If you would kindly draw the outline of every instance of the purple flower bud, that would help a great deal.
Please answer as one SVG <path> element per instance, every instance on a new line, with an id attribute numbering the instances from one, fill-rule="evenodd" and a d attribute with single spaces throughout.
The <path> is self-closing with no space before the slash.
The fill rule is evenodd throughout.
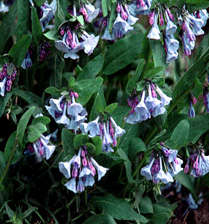
<path id="1" fill-rule="evenodd" d="M 118 2 L 116 10 L 118 14 L 119 12 L 120 14 L 121 9 L 120 4 Z"/>
<path id="2" fill-rule="evenodd" d="M 173 21 L 174 21 L 174 17 L 172 13 L 170 11 L 168 7 L 166 10 L 166 11 L 168 14 L 169 18 Z"/>
<path id="3" fill-rule="evenodd" d="M 163 26 L 164 25 L 164 21 L 163 14 L 161 11 L 160 18 L 160 25 Z"/>
<path id="4" fill-rule="evenodd" d="M 82 161 L 82 163 L 84 167 L 87 166 L 87 159 L 84 157 Z"/>
<path id="5" fill-rule="evenodd" d="M 149 24 L 152 25 L 154 24 L 155 12 L 153 10 L 151 13 L 150 11 L 149 18 Z"/>
<path id="6" fill-rule="evenodd" d="M 184 173 L 188 173 L 189 171 L 189 166 L 190 165 L 186 164 L 184 169 Z"/>
<path id="7" fill-rule="evenodd" d="M 72 177 L 77 177 L 78 175 L 78 168 L 74 167 L 72 173 Z"/>
<path id="8" fill-rule="evenodd" d="M 190 102 L 190 108 L 189 106 L 188 116 L 191 117 L 195 117 L 195 110 L 193 106 L 192 102 Z"/>

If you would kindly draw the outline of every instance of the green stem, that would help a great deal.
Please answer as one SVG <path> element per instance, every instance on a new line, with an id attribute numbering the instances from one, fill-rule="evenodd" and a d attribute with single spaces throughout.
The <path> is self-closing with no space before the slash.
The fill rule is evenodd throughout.
<path id="1" fill-rule="evenodd" d="M 39 179 L 42 177 L 51 170 L 54 166 L 59 160 L 63 152 L 63 150 L 57 157 L 48 169 L 43 173 L 39 176 L 36 178 Z"/>
<path id="2" fill-rule="evenodd" d="M 125 120 L 123 118 L 123 124 L 122 122 L 121 128 L 124 129 L 125 124 Z M 118 148 L 120 141 L 121 137 L 119 137 L 117 141 L 117 146 L 116 147 Z"/>
<path id="3" fill-rule="evenodd" d="M 148 154 L 150 153 L 149 149 L 148 151 L 146 151 L 142 160 L 137 167 L 133 174 L 133 178 L 136 176 L 144 163 Z"/>
<path id="4" fill-rule="evenodd" d="M 25 72 L 26 76 L 26 89 L 29 90 L 29 80 L 28 73 L 28 69 L 26 69 L 26 74 Z"/>
<path id="5" fill-rule="evenodd" d="M 5 168 L 4 169 L 2 174 L 0 178 L 0 185 L 2 183 L 7 173 L 13 157 L 16 147 L 18 143 L 18 140 L 16 139 L 11 152 L 10 156 Z"/>
<path id="6" fill-rule="evenodd" d="M 88 199 L 87 201 L 88 197 L 87 199 L 88 193 L 86 188 L 85 190 L 85 204 L 87 207 L 88 203 Z"/>

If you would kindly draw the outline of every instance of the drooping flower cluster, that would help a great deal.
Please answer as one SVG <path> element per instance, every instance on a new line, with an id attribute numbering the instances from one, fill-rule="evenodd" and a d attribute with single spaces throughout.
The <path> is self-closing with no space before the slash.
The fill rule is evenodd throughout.
<path id="1" fill-rule="evenodd" d="M 61 173 L 66 177 L 64 178 L 71 179 L 64 185 L 66 186 L 68 190 L 70 190 L 75 193 L 84 191 L 86 187 L 91 186 L 93 186 L 95 182 L 95 176 L 97 175 L 98 182 L 104 175 L 105 175 L 108 169 L 104 167 L 99 165 L 93 158 L 89 156 L 86 146 L 82 146 L 79 150 L 78 154 L 73 156 L 73 157 L 70 161 L 66 162 L 60 162 L 59 165 L 59 169 Z"/>
<path id="2" fill-rule="evenodd" d="M 50 54 L 50 52 L 51 44 L 47 42 L 42 42 L 44 43 L 41 43 L 40 47 L 39 56 L 39 60 L 42 62 L 46 60 Z"/>
<path id="3" fill-rule="evenodd" d="M 80 29 L 80 26 L 77 22 L 76 26 L 65 24 L 60 28 L 60 34 L 62 38 L 62 40 L 55 41 L 55 47 L 60 51 L 64 53 L 64 58 L 78 59 L 79 57 L 76 53 L 83 49 L 85 53 L 89 55 L 91 54 L 97 45 L 99 40 L 99 36 L 95 37 L 92 33 L 91 35 L 82 29 Z"/>
<path id="4" fill-rule="evenodd" d="M 49 5 L 47 1 L 43 2 L 45 3 L 40 7 L 41 11 L 41 15 L 40 22 L 42 28 L 42 32 L 43 32 L 47 29 L 51 29 L 55 26 L 54 25 L 49 23 L 54 19 L 52 18 L 54 18 L 57 7 L 57 1 L 55 0 L 53 0 Z"/>
<path id="5" fill-rule="evenodd" d="M 81 50 L 84 50 L 85 53 L 89 55 L 92 54 L 99 41 L 99 36 L 96 36 L 92 34 L 88 34 L 77 20 L 76 21 L 77 15 L 77 10 L 75 5 L 73 5 L 73 9 L 71 13 L 69 14 L 75 18 L 75 22 L 63 23 L 59 30 L 60 38 L 61 36 L 62 40 L 55 41 L 55 47 L 60 51 L 64 53 L 64 58 L 78 59 L 80 57 L 76 54 Z M 85 17 L 88 22 L 92 19 L 93 21 L 94 17 L 96 17 L 98 13 L 92 5 L 88 4 L 87 4 L 80 9 L 82 13 L 86 15 Z M 91 7 L 92 11 L 90 13 L 90 9 Z"/>
<path id="6" fill-rule="evenodd" d="M 110 33 L 109 28 L 109 19 L 106 23 L 106 26 L 105 31 L 102 37 L 102 39 L 112 41 L 118 38 L 121 38 L 128 33 L 128 32 L 133 30 L 132 24 L 133 25 L 134 25 L 138 19 L 130 14 L 128 5 L 126 4 L 123 6 L 119 1 L 116 8 L 117 16 L 112 26 L 112 30 Z"/>
<path id="7" fill-rule="evenodd" d="M 134 16 L 140 15 L 144 15 L 149 14 L 152 2 L 152 0 L 133 0 L 131 4 L 129 6 L 130 13 Z"/>
<path id="8" fill-rule="evenodd" d="M 112 117 L 109 117 L 106 122 L 98 116 L 96 119 L 88 123 L 85 123 L 81 124 L 81 129 L 83 133 L 88 134 L 89 137 L 92 138 L 96 136 L 100 136 L 100 139 L 101 137 L 103 143 L 102 147 L 102 151 L 107 152 L 112 152 L 114 151 L 112 147 L 113 145 L 113 147 L 117 146 L 117 138 L 123 136 L 121 135 L 125 134 L 125 130 L 118 126 Z"/>
<path id="9" fill-rule="evenodd" d="M 148 90 L 145 89 L 142 91 L 140 103 L 138 100 L 138 96 L 137 98 L 136 92 L 129 98 L 128 99 L 128 104 L 132 109 L 129 113 L 129 115 L 125 118 L 125 122 L 131 124 L 135 124 L 146 120 L 151 118 L 151 116 L 155 117 L 159 115 L 164 114 L 166 110 L 165 106 L 169 105 L 169 104 L 172 99 L 163 93 L 161 89 L 157 86 L 152 83 L 151 82 L 148 86 Z M 148 93 L 147 98 L 146 96 L 146 92 Z M 160 98 L 159 100 L 158 98 L 158 94 Z"/>
<path id="10" fill-rule="evenodd" d="M 43 158 L 44 159 L 48 160 L 51 156 L 55 150 L 56 146 L 52 145 L 49 141 L 51 137 L 51 135 L 46 136 L 42 135 L 41 136 L 37 141 L 36 141 L 32 143 L 28 144 L 28 145 L 25 151 L 25 154 L 28 155 L 34 154 L 36 159 L 36 162 L 41 162 Z"/>
<path id="11" fill-rule="evenodd" d="M 4 96 L 6 92 L 10 92 L 12 87 L 12 85 L 15 80 L 17 76 L 17 68 L 12 64 L 4 64 L 1 71 L 0 72 L 0 95 L 3 96 Z"/>
<path id="12" fill-rule="evenodd" d="M 159 182 L 166 184 L 175 180 L 172 178 L 184 169 L 181 166 L 183 162 L 180 158 L 177 157 L 177 155 L 178 151 L 165 147 L 163 143 L 161 143 L 161 150 L 156 152 L 154 151 L 152 152 L 149 164 L 142 168 L 141 171 L 141 175 L 145 177 L 147 180 L 151 180 L 155 183 L 161 183 Z"/>
<path id="13" fill-rule="evenodd" d="M 206 175 L 209 171 L 209 156 L 205 156 L 205 153 L 203 149 L 201 148 L 197 148 L 193 154 L 189 156 L 189 157 L 185 166 L 184 171 L 186 173 L 191 173 L 189 174 L 195 177 L 200 177 Z"/>
<path id="14" fill-rule="evenodd" d="M 165 51 L 166 51 L 166 63 L 169 63 L 174 60 L 177 59 L 178 55 L 179 41 L 175 39 L 174 35 L 177 30 L 177 25 L 173 22 L 175 22 L 175 18 L 180 27 L 182 31 L 181 37 L 184 49 L 185 55 L 191 55 L 191 50 L 193 50 L 195 45 L 196 36 L 204 34 L 202 27 L 205 26 L 208 18 L 208 14 L 206 10 L 200 10 L 195 12 L 191 14 L 185 9 L 180 9 L 182 10 L 181 14 L 172 14 L 168 8 L 161 8 L 160 12 L 153 10 L 149 15 L 149 22 L 152 27 L 147 37 L 150 39 L 161 40 L 160 32 L 161 33 L 158 25 L 158 21 L 161 26 L 163 26 L 166 20 L 166 27 L 163 35 Z"/>
<path id="15" fill-rule="evenodd" d="M 65 127 L 76 132 L 79 128 L 81 123 L 83 123 L 86 119 L 87 113 L 85 109 L 80 103 L 76 103 L 75 99 L 78 98 L 78 94 L 74 91 L 70 91 L 69 95 L 63 95 L 58 99 L 50 99 L 49 102 L 50 106 L 45 106 L 50 115 L 52 116 L 57 124 L 61 124 L 65 125 Z"/>

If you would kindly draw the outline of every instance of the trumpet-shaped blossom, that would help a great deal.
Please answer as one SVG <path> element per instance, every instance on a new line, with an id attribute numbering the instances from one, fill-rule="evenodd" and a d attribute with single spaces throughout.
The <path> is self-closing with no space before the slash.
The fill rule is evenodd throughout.
<path id="1" fill-rule="evenodd" d="M 125 5 L 125 11 L 127 15 L 127 21 L 129 25 L 134 25 L 138 20 L 139 19 L 131 15 L 130 11 L 129 13 L 129 9 L 128 5 Z"/>
<path id="2" fill-rule="evenodd" d="M 114 21 L 112 31 L 112 35 L 116 38 L 121 38 L 125 35 L 130 31 L 133 30 L 133 27 L 130 26 L 127 21 L 123 19 L 120 15 L 120 13 L 118 13 L 117 16 L 116 20 Z"/>
<path id="3" fill-rule="evenodd" d="M 64 175 L 66 179 L 71 179 L 64 185 L 66 186 L 68 190 L 70 190 L 75 193 L 82 192 L 84 191 L 87 186 L 93 186 L 95 182 L 95 176 L 97 176 L 98 181 L 105 175 L 108 169 L 104 167 L 99 165 L 92 157 L 90 157 L 85 146 L 82 146 L 79 150 L 78 154 L 74 156 L 73 157 L 70 161 L 66 162 L 60 162 L 59 164 L 59 168 L 60 172 Z"/>
<path id="4" fill-rule="evenodd" d="M 157 86 L 156 85 L 156 90 L 157 92 L 161 98 L 161 103 L 164 107 L 165 106 L 169 105 L 171 100 L 172 100 L 172 98 L 167 96 L 167 95 L 163 93 L 161 89 Z"/>
<path id="5" fill-rule="evenodd" d="M 173 35 L 169 35 L 171 36 L 165 36 L 164 41 L 165 41 L 166 57 L 166 63 L 170 63 L 171 61 L 176 60 L 178 56 L 179 42 L 179 41 L 175 39 Z"/>
<path id="6" fill-rule="evenodd" d="M 149 110 L 145 104 L 145 91 L 143 91 L 142 94 L 141 100 L 137 106 L 135 108 L 135 112 L 139 114 L 139 122 L 146 120 L 150 118 L 151 118 L 151 114 L 150 114 Z"/>
<path id="7" fill-rule="evenodd" d="M 86 129 L 86 133 L 89 133 L 89 137 L 92 138 L 96 136 L 100 135 L 100 131 L 99 118 L 100 118 L 99 115 L 96 119 L 88 123 Z"/>
<path id="8" fill-rule="evenodd" d="M 166 35 L 172 35 L 176 32 L 177 28 L 177 26 L 173 23 L 168 14 L 166 10 L 165 13 L 167 22 L 166 27 Z"/>
<path id="9" fill-rule="evenodd" d="M 147 38 L 151 39 L 160 40 L 160 31 L 157 23 L 158 19 L 158 14 L 155 14 L 154 17 L 154 22 L 151 29 L 150 30 L 147 36 Z"/>
<path id="10" fill-rule="evenodd" d="M 84 50 L 84 52 L 88 55 L 92 54 L 93 52 L 93 51 L 97 45 L 99 40 L 99 36 L 95 37 L 93 34 L 89 35 L 88 33 L 84 31 L 82 36 L 80 37 L 84 40 L 83 41 L 81 44 Z"/>
<path id="11" fill-rule="evenodd" d="M 91 23 L 98 15 L 100 11 L 100 9 L 99 8 L 95 9 L 94 5 L 93 5 L 89 3 L 87 4 L 85 4 L 80 10 L 80 11 L 83 15 L 85 19 L 86 22 Z"/>
<path id="12" fill-rule="evenodd" d="M 30 57 L 30 52 L 28 51 L 21 65 L 21 67 L 24 69 L 28 69 L 26 68 L 32 67 L 32 61 Z"/>
<path id="13" fill-rule="evenodd" d="M 151 85 L 149 85 L 148 90 L 148 96 L 145 100 L 145 104 L 148 109 L 150 112 L 151 114 L 157 106 L 161 104 L 161 101 L 159 100 L 155 97 L 153 97 L 151 89 Z"/>
<path id="14" fill-rule="evenodd" d="M 199 10 L 197 13 L 197 18 L 199 18 L 203 20 L 203 26 L 202 24 L 203 28 L 206 24 L 209 17 L 209 15 L 206 9 L 201 9 L 203 10 Z"/>
<path id="15" fill-rule="evenodd" d="M 45 106 L 50 115 L 53 117 L 56 123 L 65 125 L 68 129 L 76 131 L 80 128 L 80 124 L 84 122 L 86 119 L 87 113 L 85 109 L 81 104 L 77 103 L 76 104 L 75 97 L 76 99 L 79 95 L 75 92 L 71 91 L 69 95 L 71 100 L 67 100 L 65 95 L 61 96 L 59 99 L 55 99 L 51 98 L 49 102 L 50 106 Z"/>
<path id="16" fill-rule="evenodd" d="M 195 36 L 203 35 L 204 34 L 204 30 L 203 32 L 202 28 L 204 24 L 204 21 L 202 19 L 198 18 L 197 18 L 193 15 L 189 14 L 188 18 L 189 20 L 192 24 L 192 30 Z"/>

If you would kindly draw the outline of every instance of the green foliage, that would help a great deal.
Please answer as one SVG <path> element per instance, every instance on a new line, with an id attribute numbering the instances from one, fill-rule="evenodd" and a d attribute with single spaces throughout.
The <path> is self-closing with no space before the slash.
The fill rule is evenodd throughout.
<path id="1" fill-rule="evenodd" d="M 85 104 L 88 102 L 91 97 L 95 92 L 99 91 L 101 84 L 102 86 L 103 80 L 101 77 L 98 77 L 92 81 L 91 79 L 86 79 L 79 81 L 75 87 L 75 92 L 76 90 L 79 94 L 78 102 L 84 105 Z"/>
<path id="2" fill-rule="evenodd" d="M 114 220 L 110 215 L 106 214 L 98 214 L 100 215 L 95 215 L 87 219 L 84 223 L 85 224 L 95 224 L 93 223 L 98 224 L 116 224 L 116 222 Z"/>
<path id="3" fill-rule="evenodd" d="M 74 144 L 74 148 L 78 150 L 81 146 L 85 145 L 88 141 L 88 135 L 84 134 L 78 134 L 80 135 L 76 135 L 73 142 Z"/>
<path id="4" fill-rule="evenodd" d="M 29 34 L 25 35 L 23 35 L 14 46 L 10 49 L 9 54 L 13 59 L 13 63 L 18 65 L 19 66 L 20 66 L 24 59 L 24 57 L 25 57 L 32 40 L 32 36 Z"/>
<path id="5" fill-rule="evenodd" d="M 137 67 L 137 68 L 134 74 L 130 80 L 128 82 L 126 88 L 126 92 L 130 95 L 132 91 L 136 86 L 136 84 L 139 80 L 141 76 L 143 68 L 143 59 L 141 59 L 138 64 Z"/>
<path id="6" fill-rule="evenodd" d="M 142 42 L 143 34 L 139 33 L 141 34 L 134 35 L 130 35 L 124 38 L 125 39 L 118 40 L 115 44 L 110 47 L 105 58 L 103 74 L 108 75 L 114 74 L 131 63 L 138 58 L 139 58 L 139 56 L 142 51 Z"/>
<path id="7" fill-rule="evenodd" d="M 90 202 L 93 206 L 97 207 L 99 210 L 104 212 L 105 213 L 110 215 L 114 218 L 118 220 L 135 220 L 139 221 L 143 223 L 147 223 L 148 220 L 143 216 L 134 211 L 132 207 L 131 207 L 129 203 L 122 199 L 117 198 L 110 194 L 109 194 L 105 196 L 95 196 Z"/>
<path id="8" fill-rule="evenodd" d="M 103 67 L 104 61 L 104 57 L 103 55 L 99 55 L 97 56 L 92 60 L 87 63 L 79 75 L 77 79 L 78 81 L 84 79 L 92 79 L 94 78 L 99 74 Z"/>
<path id="9" fill-rule="evenodd" d="M 41 38 L 42 34 L 42 29 L 38 18 L 37 11 L 35 7 L 31 7 L 31 12 L 32 28 L 32 32 L 34 39 L 36 43 L 36 45 Z"/>
<path id="10" fill-rule="evenodd" d="M 22 144 L 22 142 L 25 132 L 26 128 L 31 117 L 35 109 L 35 107 L 31 107 L 31 108 L 27 110 L 23 116 L 21 118 L 18 124 L 17 129 L 17 139 L 20 144 Z"/>

